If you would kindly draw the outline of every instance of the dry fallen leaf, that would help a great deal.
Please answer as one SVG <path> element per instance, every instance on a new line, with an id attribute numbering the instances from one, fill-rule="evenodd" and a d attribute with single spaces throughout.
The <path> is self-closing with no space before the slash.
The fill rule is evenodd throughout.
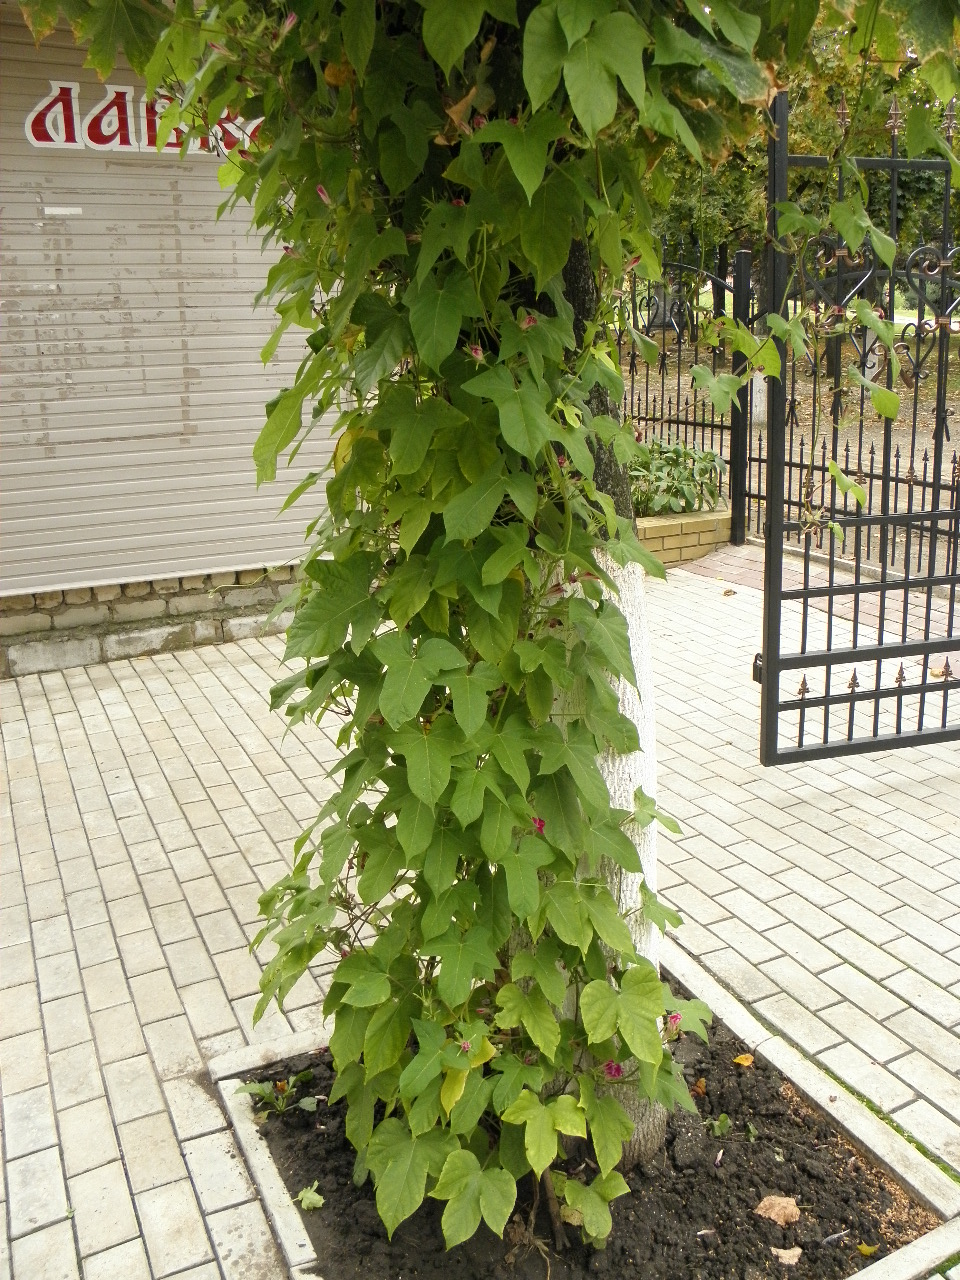
<path id="1" fill-rule="evenodd" d="M 860 1242 L 857 1246 L 858 1251 L 865 1257 L 870 1257 L 878 1251 L 879 1247 L 879 1243 L 870 1245 Z"/>
<path id="2" fill-rule="evenodd" d="M 734 596 L 737 592 L 733 589 L 727 588 L 729 589 L 724 590 L 723 595 L 726 597 Z"/>
<path id="3" fill-rule="evenodd" d="M 798 1246 L 788 1249 L 781 1249 L 770 1245 L 772 1254 L 782 1263 L 787 1266 L 795 1266 L 801 1257 L 802 1249 Z"/>
<path id="4" fill-rule="evenodd" d="M 733 1059 L 734 1064 L 747 1068 L 752 1066 L 754 1062 L 754 1056 L 749 1053 L 745 1053 L 738 1056 Z"/>
<path id="5" fill-rule="evenodd" d="M 755 1209 L 754 1213 L 769 1219 L 784 1227 L 798 1221 L 800 1214 L 794 1197 L 766 1196 Z"/>
<path id="6" fill-rule="evenodd" d="M 706 1090 L 706 1083 L 705 1078 L 701 1077 L 690 1087 L 690 1091 L 691 1095 L 699 1097 L 705 1096 Z"/>

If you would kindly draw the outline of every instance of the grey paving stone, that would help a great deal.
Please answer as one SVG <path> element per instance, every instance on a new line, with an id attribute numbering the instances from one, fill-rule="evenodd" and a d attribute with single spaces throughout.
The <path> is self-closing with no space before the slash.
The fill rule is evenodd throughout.
<path id="1" fill-rule="evenodd" d="M 74 1223 L 82 1256 L 95 1254 L 137 1237 L 139 1230 L 122 1163 L 115 1161 L 69 1179 L 71 1205 L 74 1210 Z"/>
<path id="2" fill-rule="evenodd" d="M 897 926 L 899 930 L 946 954 L 960 944 L 960 934 L 918 911 L 912 906 L 904 905 L 889 913 L 885 918 L 888 924 Z M 950 913 L 955 920 L 955 912 Z"/>
<path id="3" fill-rule="evenodd" d="M 768 931 L 765 937 L 789 957 L 801 964 L 803 968 L 814 974 L 822 973 L 826 969 L 834 967 L 836 963 L 835 955 L 793 922 Z"/>
<path id="4" fill-rule="evenodd" d="M 163 1081 L 163 1088 L 177 1134 L 181 1143 L 225 1128 L 226 1120 L 219 1106 L 215 1089 L 193 1078 L 185 1077 Z"/>
<path id="5" fill-rule="evenodd" d="M 116 1160 L 119 1155 L 113 1123 L 105 1097 L 99 1097 L 74 1107 L 58 1111 L 57 1115 L 60 1131 L 60 1140 L 64 1165 L 68 1178 L 72 1177 Z"/>
<path id="6" fill-rule="evenodd" d="M 50 1055 L 49 1064 L 57 1112 L 101 1096 L 104 1093 L 99 1064 L 92 1040 Z"/>
<path id="7" fill-rule="evenodd" d="M 41 1027 L 40 1007 L 36 986 L 32 982 L 13 987 L 0 987 L 0 1039 L 6 1039 L 16 1035 L 40 1031 Z"/>
<path id="8" fill-rule="evenodd" d="M 184 1143 L 184 1155 L 204 1213 L 209 1214 L 256 1198 L 256 1192 L 231 1133 L 225 1129 Z"/>
<path id="9" fill-rule="evenodd" d="M 246 944 L 242 931 L 232 910 L 214 912 L 200 917 L 197 922 L 202 937 L 211 954 L 235 949 Z"/>
<path id="10" fill-rule="evenodd" d="M 257 1200 L 211 1215 L 209 1220 L 211 1232 L 218 1257 L 227 1280 L 246 1280 L 259 1272 L 265 1275 L 280 1274 L 283 1263 L 261 1206 Z"/>
<path id="11" fill-rule="evenodd" d="M 951 1117 L 960 1117 L 960 1081 L 956 1074 L 946 1071 L 920 1053 L 913 1052 L 889 1064 L 891 1070 L 928 1101 Z"/>
<path id="12" fill-rule="evenodd" d="M 188 1179 L 141 1193 L 136 1200 L 149 1260 L 156 1280 L 162 1280 L 166 1277 L 210 1260 L 212 1253 L 193 1189 Z"/>
<path id="13" fill-rule="evenodd" d="M 257 961 L 247 948 L 238 948 L 237 950 L 218 953 L 214 958 L 216 969 L 229 1000 L 253 994 L 259 994 L 259 985 L 261 969 Z"/>
<path id="14" fill-rule="evenodd" d="M 112 1111 L 117 1124 L 142 1117 L 164 1109 L 163 1098 L 149 1056 L 145 1055 L 110 1064 L 104 1068 L 103 1072 Z"/>
<path id="15" fill-rule="evenodd" d="M 163 969 L 136 976 L 130 979 L 130 987 L 141 1023 L 145 1026 L 154 1021 L 161 1021 L 184 1012 L 180 998 L 167 970 Z"/>
<path id="16" fill-rule="evenodd" d="M 76 951 L 82 975 L 99 964 L 117 960 L 118 950 L 112 928 L 109 924 L 98 924 L 75 929 L 74 940 Z"/>
<path id="17" fill-rule="evenodd" d="M 71 951 L 54 955 L 39 957 L 37 961 L 37 971 L 41 1001 L 44 1003 L 82 992 L 80 973 L 75 954 Z"/>
<path id="18" fill-rule="evenodd" d="M 905 1007 L 905 1002 L 849 965 L 843 964 L 821 973 L 822 980 L 844 996 L 851 1002 L 875 1018 L 885 1020 Z"/>
<path id="19" fill-rule="evenodd" d="M 5 1168 L 7 1184 L 10 1239 L 15 1239 L 66 1218 L 68 1209 L 67 1195 L 58 1150 L 55 1146 L 7 1161 Z"/>
<path id="20" fill-rule="evenodd" d="M 827 909 L 828 914 L 849 927 L 853 932 L 869 932 L 871 942 L 882 947 L 903 934 L 903 929 L 888 920 L 872 916 L 851 899 L 845 899 Z"/>
<path id="21" fill-rule="evenodd" d="M 960 1022 L 960 999 L 950 994 L 940 986 L 910 969 L 904 969 L 885 980 L 884 985 L 902 997 L 909 1005 L 947 1027 L 956 1027 Z"/>
<path id="22" fill-rule="evenodd" d="M 120 1144 L 131 1188 L 136 1193 L 182 1179 L 186 1176 L 186 1171 L 172 1123 L 165 1110 L 117 1126 Z"/>
<path id="23" fill-rule="evenodd" d="M 47 1046 L 51 1053 L 91 1039 L 92 1033 L 87 1013 L 86 1004 L 82 993 L 42 1002 L 41 1009 Z"/>
<path id="24" fill-rule="evenodd" d="M 92 1014 L 94 1037 L 101 1063 L 105 1064 L 136 1056 L 144 1052 L 145 1046 L 135 1008 L 131 1002 L 100 1010 Z"/>
<path id="25" fill-rule="evenodd" d="M 933 1106 L 924 1099 L 919 1099 L 894 1112 L 894 1117 L 907 1131 L 938 1156 L 956 1168 L 960 1168 L 960 1125 L 955 1117 L 949 1119 L 940 1109 Z"/>
<path id="26" fill-rule="evenodd" d="M 236 1026 L 236 1020 L 219 979 L 210 979 L 181 989 L 180 994 L 195 1034 L 199 1038 L 204 1038 L 233 1030 Z"/>
<path id="27" fill-rule="evenodd" d="M 162 1081 L 202 1070 L 203 1060 L 186 1015 L 179 1016 L 150 1024 L 144 1031 L 157 1074 Z"/>
<path id="28" fill-rule="evenodd" d="M 805 967 L 789 956 L 782 956 L 773 960 L 764 962 L 760 967 L 761 971 L 780 989 L 790 994 L 803 1005 L 805 1009 L 816 1012 L 838 1002 L 836 992 L 822 982 Z"/>
<path id="29" fill-rule="evenodd" d="M 781 1031 L 791 1040 L 809 1053 L 816 1054 L 840 1042 L 840 1035 L 787 994 L 781 993 L 757 1002 L 754 1007 L 758 1016 Z"/>
<path id="30" fill-rule="evenodd" d="M 33 949 L 28 926 L 25 940 L 17 940 L 8 933 L 4 933 L 4 910 L 0 910 L 0 987 L 22 987 L 26 983 L 35 984 L 37 979 L 36 969 L 33 963 Z"/>
<path id="31" fill-rule="evenodd" d="M 3 1126 L 3 1136 L 6 1160 L 11 1160 L 57 1145 L 57 1135 L 49 1086 L 45 1085 L 31 1090 L 7 1096 L 4 1103 Z"/>
<path id="32" fill-rule="evenodd" d="M 884 949 L 875 945 L 855 931 L 845 928 L 831 935 L 824 944 L 853 966 L 875 980 L 879 981 L 898 971 L 904 964 L 896 949 L 903 938 L 896 939 Z M 863 927 L 870 927 L 865 919 Z"/>
<path id="33" fill-rule="evenodd" d="M 128 978 L 136 977 L 165 967 L 165 957 L 155 933 L 152 927 L 147 929 L 122 936 L 118 940 L 124 970 Z"/>
<path id="34" fill-rule="evenodd" d="M 724 909 L 727 913 L 744 922 L 757 931 L 762 933 L 787 922 L 781 914 L 742 889 L 736 889 L 721 896 L 716 904 Z"/>
<path id="35" fill-rule="evenodd" d="M 887 1026 L 928 1057 L 951 1072 L 960 1073 L 960 1038 L 915 1010 L 908 1009 L 888 1019 Z"/>
<path id="36" fill-rule="evenodd" d="M 152 1280 L 142 1240 L 138 1238 L 119 1245 L 84 1259 L 84 1280 Z"/>
<path id="37" fill-rule="evenodd" d="M 13 1241 L 11 1253 L 14 1280 L 68 1280 L 81 1280 L 72 1225 L 66 1220 L 55 1225 Z"/>
<path id="38" fill-rule="evenodd" d="M 884 1111 L 889 1112 L 914 1100 L 915 1094 L 907 1085 L 852 1044 L 841 1044 L 820 1054 L 819 1059 L 825 1066 Z"/>
<path id="39" fill-rule="evenodd" d="M 747 960 L 731 948 L 727 947 L 707 953 L 701 957 L 705 968 L 743 1000 L 750 1002 L 775 994 L 778 988 L 775 983 Z"/>
<path id="40" fill-rule="evenodd" d="M 736 885 L 764 903 L 774 903 L 785 895 L 787 889 L 779 880 L 765 872 L 759 870 L 749 862 L 738 862 L 726 869 L 725 876 Z"/>

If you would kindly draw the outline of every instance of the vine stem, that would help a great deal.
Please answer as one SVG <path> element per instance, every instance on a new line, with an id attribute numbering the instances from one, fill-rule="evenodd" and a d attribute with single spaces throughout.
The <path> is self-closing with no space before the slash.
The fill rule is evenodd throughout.
<path id="1" fill-rule="evenodd" d="M 560 1212 L 560 1208 L 551 1176 L 549 1168 L 542 1173 L 541 1178 L 553 1231 L 555 1247 L 559 1253 L 569 1247 Z"/>

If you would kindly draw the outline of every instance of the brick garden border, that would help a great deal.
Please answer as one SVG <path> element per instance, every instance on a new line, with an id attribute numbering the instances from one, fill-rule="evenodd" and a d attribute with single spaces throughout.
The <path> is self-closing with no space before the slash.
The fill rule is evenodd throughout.
<path id="1" fill-rule="evenodd" d="M 289 566 L 164 578 L 0 597 L 0 679 L 249 638 L 266 630 L 269 634 L 286 629 L 292 615 L 284 613 L 268 624 L 267 617 L 293 586 L 294 571 Z"/>
<path id="2" fill-rule="evenodd" d="M 704 557 L 719 546 L 730 543 L 731 529 L 731 513 L 727 511 L 706 511 L 689 514 L 661 515 L 641 518 L 636 521 L 639 541 L 667 567 Z"/>

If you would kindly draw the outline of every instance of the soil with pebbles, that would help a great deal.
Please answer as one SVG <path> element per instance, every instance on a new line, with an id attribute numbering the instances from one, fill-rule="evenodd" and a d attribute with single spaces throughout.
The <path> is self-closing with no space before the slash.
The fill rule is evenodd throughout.
<path id="1" fill-rule="evenodd" d="M 805 1101 L 775 1069 L 758 1059 L 747 1067 L 733 1061 L 749 1050 L 721 1024 L 715 1022 L 708 1046 L 688 1034 L 674 1047 L 696 1099 L 699 1115 L 677 1111 L 670 1119 L 665 1147 L 657 1159 L 626 1177 L 632 1191 L 612 1204 L 614 1228 L 606 1249 L 597 1252 L 582 1244 L 570 1226 L 571 1247 L 558 1255 L 543 1203 L 534 1227 L 539 1247 L 520 1239 L 531 1206 L 522 1183 L 512 1245 L 497 1238 L 483 1225 L 473 1239 L 447 1253 L 440 1229 L 441 1206 L 430 1200 L 389 1239 L 377 1214 L 370 1182 L 358 1189 L 351 1180 L 355 1154 L 344 1135 L 345 1104 L 325 1105 L 334 1079 L 328 1051 L 273 1067 L 253 1078 L 278 1080 L 309 1066 L 314 1076 L 301 1090 L 320 1097 L 315 1114 L 296 1109 L 268 1119 L 262 1131 L 291 1196 L 316 1182 L 326 1204 L 302 1215 L 325 1280 L 577 1280 L 596 1275 L 664 1280 L 756 1280 L 773 1275 L 783 1280 L 841 1280 L 937 1226 L 939 1220 L 848 1142 L 829 1118 Z M 798 1222 L 784 1228 L 753 1212 L 767 1195 L 793 1197 L 800 1211 Z M 801 1248 L 798 1263 L 785 1266 L 771 1250 Z"/>

